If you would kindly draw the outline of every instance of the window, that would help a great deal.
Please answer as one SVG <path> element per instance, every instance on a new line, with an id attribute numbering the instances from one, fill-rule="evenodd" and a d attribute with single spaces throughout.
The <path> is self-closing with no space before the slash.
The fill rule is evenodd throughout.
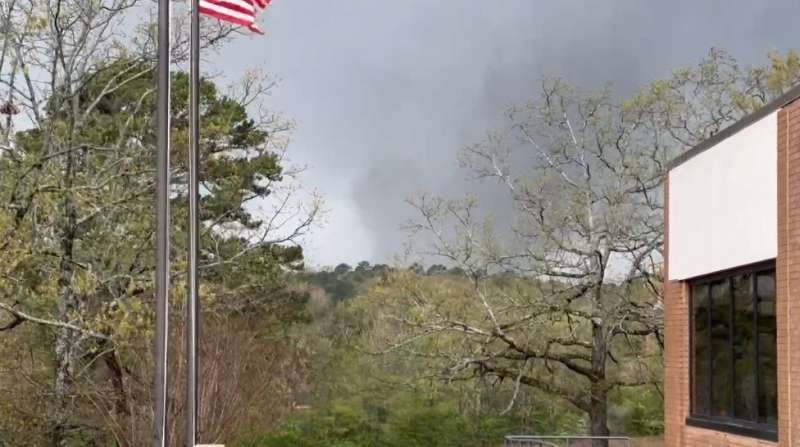
<path id="1" fill-rule="evenodd" d="M 775 301 L 775 273 L 774 262 L 731 273 L 705 278 L 691 282 L 691 335 L 692 347 L 691 416 L 687 423 L 770 439 L 777 439 L 777 367 Z"/>

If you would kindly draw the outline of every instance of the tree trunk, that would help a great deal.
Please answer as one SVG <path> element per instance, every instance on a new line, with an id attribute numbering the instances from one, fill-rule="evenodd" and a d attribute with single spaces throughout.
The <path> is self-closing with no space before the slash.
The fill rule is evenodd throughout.
<path id="1" fill-rule="evenodd" d="M 606 377 L 605 365 L 607 352 L 607 345 L 603 323 L 599 318 L 595 318 L 592 323 L 593 331 L 592 368 L 593 378 L 590 391 L 591 397 L 589 417 L 590 423 L 590 434 L 593 436 L 609 436 L 609 429 L 607 424 L 608 408 L 607 398 L 608 392 Z M 591 444 L 595 447 L 608 447 L 608 440 L 596 440 Z"/>
<path id="2" fill-rule="evenodd" d="M 124 386 L 124 375 L 122 366 L 115 350 L 112 350 L 103 355 L 104 362 L 110 373 L 110 378 L 115 394 L 113 399 L 114 405 L 114 410 L 117 415 L 128 415 L 129 413 L 127 403 L 127 398 Z"/>
<path id="3" fill-rule="evenodd" d="M 58 320 L 64 322 L 69 322 L 76 310 L 75 297 L 73 291 L 74 262 L 73 257 L 77 211 L 70 193 L 72 182 L 74 157 L 71 152 L 66 155 L 64 185 L 65 193 L 61 222 L 60 241 L 61 257 L 59 265 L 58 294 L 57 300 Z M 69 416 L 69 390 L 75 364 L 77 335 L 74 331 L 65 328 L 61 328 L 56 331 L 55 352 L 55 374 L 54 393 L 56 408 L 51 423 L 51 446 L 56 447 L 61 447 L 65 445 Z"/>
<path id="4" fill-rule="evenodd" d="M 68 329 L 59 329 L 56 334 L 55 351 L 55 375 L 54 394 L 56 407 L 51 422 L 51 445 L 54 447 L 60 447 L 64 444 L 68 415 L 68 382 L 71 375 L 71 352 L 73 345 L 72 335 Z M 61 314 L 61 307 L 59 304 L 59 314 Z"/>

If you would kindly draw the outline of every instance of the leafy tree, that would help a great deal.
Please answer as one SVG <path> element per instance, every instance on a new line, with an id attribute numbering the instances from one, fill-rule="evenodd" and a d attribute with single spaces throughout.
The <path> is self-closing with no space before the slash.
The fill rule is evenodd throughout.
<path id="1" fill-rule="evenodd" d="M 664 432 L 664 414 L 663 398 L 651 389 L 622 389 L 615 392 L 610 398 L 616 406 L 617 413 L 616 418 L 620 423 L 619 431 L 630 436 L 639 436 L 658 435 Z"/>
<path id="2" fill-rule="evenodd" d="M 103 30 L 116 24 L 132 2 L 56 5 L 47 3 L 49 15 L 73 29 L 53 36 L 54 27 L 37 28 L 21 21 L 33 13 L 24 9 L 7 11 L 12 28 L 18 26 L 6 41 L 16 56 L 11 66 L 0 67 L 0 80 L 32 120 L 31 128 L 9 133 L 0 162 L 0 306 L 3 318 L 0 330 L 19 336 L 1 347 L 13 359 L 29 344 L 36 346 L 34 360 L 0 374 L 0 383 L 23 383 L 29 367 L 36 386 L 13 405 L 31 410 L 40 402 L 46 403 L 29 424 L 20 423 L 25 411 L 0 423 L 14 443 L 44 444 L 43 435 L 51 445 L 67 445 L 88 438 L 128 445 L 144 443 L 149 433 L 150 332 L 153 267 L 154 121 L 154 66 L 149 52 L 139 57 L 109 43 Z M 223 95 L 208 79 L 201 84 L 203 174 L 202 292 L 209 316 L 262 315 L 262 329 L 270 317 L 291 322 L 302 315 L 305 297 L 287 287 L 287 272 L 302 269 L 302 252 L 297 243 L 311 227 L 319 210 L 319 198 L 302 201 L 295 178 L 299 172 L 284 167 L 288 125 L 264 110 L 250 115 L 272 84 L 250 73 L 239 88 Z M 187 151 L 187 75 L 177 72 L 173 79 L 173 192 L 173 259 L 178 270 L 185 265 L 185 163 Z M 202 415 L 206 435 L 215 435 L 236 427 L 212 413 Z M 239 412 L 242 421 L 248 409 L 229 405 L 236 396 L 218 394 L 208 407 Z M 179 314 L 185 284 L 178 273 L 172 293 L 175 314 Z M 31 72 L 47 77 L 49 83 L 31 82 Z"/>
<path id="3" fill-rule="evenodd" d="M 320 287 L 337 303 L 345 301 L 356 296 L 359 292 L 361 286 L 391 271 L 390 267 L 384 264 L 379 264 L 372 266 L 366 261 L 361 261 L 354 270 L 346 263 L 338 264 L 332 271 L 328 270 L 324 270 L 313 272 L 306 272 L 305 277 L 309 282 Z"/>
<path id="4" fill-rule="evenodd" d="M 430 275 L 435 275 L 442 274 L 447 272 L 447 268 L 443 265 L 439 264 L 434 264 L 429 267 L 426 272 L 427 275 L 432 276 Z"/>
<path id="5" fill-rule="evenodd" d="M 381 273 L 386 273 L 390 271 L 391 267 L 386 264 L 375 264 L 372 268 L 372 272 Z"/>
<path id="6" fill-rule="evenodd" d="M 362 261 L 357 264 L 356 271 L 361 272 L 365 272 L 370 270 L 370 263 L 367 261 Z"/>
<path id="7" fill-rule="evenodd" d="M 334 273 L 337 275 L 342 275 L 348 273 L 352 271 L 352 267 L 349 265 L 345 263 L 341 263 L 334 268 Z"/>
<path id="8" fill-rule="evenodd" d="M 341 302 L 356 295 L 356 285 L 351 271 L 344 271 L 338 268 L 333 271 L 329 271 L 309 272 L 306 276 L 311 283 L 320 287 L 332 298 L 334 302 Z"/>

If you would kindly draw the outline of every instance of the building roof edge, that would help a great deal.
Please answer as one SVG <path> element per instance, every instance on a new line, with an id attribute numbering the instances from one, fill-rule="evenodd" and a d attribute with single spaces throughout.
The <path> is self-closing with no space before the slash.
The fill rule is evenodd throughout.
<path id="1" fill-rule="evenodd" d="M 671 160 L 667 165 L 668 170 L 672 170 L 705 151 L 715 146 L 724 140 L 732 136 L 770 114 L 782 108 L 800 98 L 800 85 L 797 85 L 752 113 L 744 117 Z"/>

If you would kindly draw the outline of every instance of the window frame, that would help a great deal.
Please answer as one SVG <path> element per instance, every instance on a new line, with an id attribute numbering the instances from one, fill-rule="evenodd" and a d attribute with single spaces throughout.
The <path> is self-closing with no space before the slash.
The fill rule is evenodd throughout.
<path id="1" fill-rule="evenodd" d="M 776 264 L 774 259 L 686 280 L 688 293 L 689 337 L 689 415 L 686 419 L 687 425 L 772 441 L 778 441 L 778 424 L 758 422 L 759 415 L 760 385 L 762 375 L 760 367 L 755 370 L 755 420 L 741 419 L 735 417 L 735 356 L 731 354 L 730 379 L 731 385 L 730 416 L 714 416 L 710 414 L 713 407 L 712 394 L 714 375 L 714 368 L 712 358 L 712 349 L 709 349 L 709 370 L 708 397 L 709 415 L 695 413 L 695 330 L 694 287 L 705 285 L 709 320 L 712 306 L 711 285 L 727 279 L 729 290 L 732 288 L 732 277 L 748 274 L 752 275 L 750 292 L 753 303 L 753 327 L 755 336 L 758 337 L 759 308 L 757 299 L 756 280 L 758 274 L 772 273 L 777 287 Z M 734 354 L 734 330 L 735 300 L 732 289 L 730 290 L 730 304 L 729 327 L 731 334 L 728 340 L 728 349 Z M 755 340 L 755 365 L 761 365 L 761 355 L 758 338 Z M 777 289 L 774 297 L 777 301 Z M 709 334 L 709 344 L 712 339 Z"/>

